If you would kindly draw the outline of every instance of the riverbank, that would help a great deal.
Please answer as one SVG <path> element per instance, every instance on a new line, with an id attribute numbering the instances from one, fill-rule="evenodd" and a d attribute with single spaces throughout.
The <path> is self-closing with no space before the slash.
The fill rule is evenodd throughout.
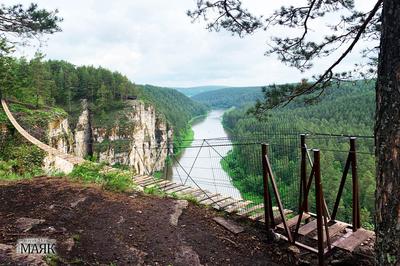
<path id="1" fill-rule="evenodd" d="M 195 144 L 189 148 L 192 142 L 188 141 L 185 143 L 187 148 L 182 150 L 181 154 L 175 158 L 177 159 L 170 167 L 170 171 L 168 171 L 168 178 L 177 183 L 187 182 L 188 185 L 195 187 L 200 187 L 211 192 L 233 197 L 238 199 L 242 198 L 239 191 L 232 184 L 231 179 L 221 166 L 220 160 L 228 153 L 231 148 L 227 133 L 224 129 L 221 123 L 223 114 L 225 110 L 211 110 L 204 119 L 204 117 L 194 120 L 192 129 L 194 133 L 191 141 L 195 140 Z M 224 145 L 221 145 L 221 140 L 224 140 Z M 208 140 L 204 143 L 202 140 Z"/>
<path id="2" fill-rule="evenodd" d="M 196 116 L 189 120 L 186 128 L 184 128 L 182 132 L 181 130 L 180 138 L 174 141 L 174 155 L 178 157 L 180 156 L 185 149 L 191 145 L 194 139 L 194 132 L 192 128 L 194 124 L 195 124 L 202 121 L 200 120 L 203 120 L 208 116 L 209 112 L 208 110 L 206 113 L 202 115 Z"/>

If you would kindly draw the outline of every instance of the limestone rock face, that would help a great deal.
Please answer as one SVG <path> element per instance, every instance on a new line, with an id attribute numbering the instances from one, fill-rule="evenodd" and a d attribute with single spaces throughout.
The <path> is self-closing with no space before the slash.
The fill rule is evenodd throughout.
<path id="1" fill-rule="evenodd" d="M 69 127 L 68 119 L 66 118 L 60 118 L 49 123 L 48 128 L 48 144 L 53 147 L 62 152 L 67 153 L 71 152 L 72 150 L 73 136 L 71 131 Z"/>
<path id="2" fill-rule="evenodd" d="M 168 130 L 167 125 L 163 120 L 158 117 L 153 106 L 148 105 L 135 101 L 129 101 L 129 107 L 124 110 L 126 119 L 124 126 L 120 125 L 114 127 L 110 130 L 104 130 L 104 128 L 93 128 L 93 141 L 101 146 L 98 152 L 100 161 L 106 162 L 112 165 L 117 163 L 130 166 L 134 168 L 138 174 L 147 174 L 162 169 L 167 155 L 167 140 L 171 141 L 172 135 L 172 130 Z M 104 143 L 110 143 L 108 146 Z"/>
<path id="3" fill-rule="evenodd" d="M 82 102 L 82 107 L 83 111 L 79 117 L 74 134 L 74 154 L 79 157 L 84 157 L 88 155 L 92 154 L 92 140 L 91 135 L 92 131 L 91 128 L 90 113 L 88 107 L 87 100 L 83 99 Z"/>
<path id="4" fill-rule="evenodd" d="M 173 130 L 169 129 L 166 122 L 158 116 L 154 107 L 135 100 L 128 101 L 128 107 L 123 110 L 123 119 L 115 123 L 111 128 L 101 125 L 93 126 L 91 114 L 87 104 L 86 100 L 82 100 L 82 112 L 79 117 L 74 132 L 70 130 L 67 119 L 52 122 L 49 126 L 48 134 L 49 144 L 61 151 L 73 154 L 80 157 L 84 157 L 88 155 L 94 155 L 98 157 L 100 162 L 105 162 L 111 165 L 118 164 L 126 165 L 131 167 L 139 174 L 148 174 L 158 170 L 162 170 L 168 153 L 169 145 L 172 141 Z"/>
<path id="5" fill-rule="evenodd" d="M 69 126 L 68 119 L 66 118 L 59 118 L 59 119 L 51 121 L 48 126 L 47 135 L 47 143 L 51 146 L 64 153 L 69 153 L 73 152 L 73 134 Z M 67 174 L 71 172 L 74 166 L 69 162 L 59 157 L 48 154 L 43 161 L 43 168 L 47 173 L 56 172 L 61 172 Z"/>

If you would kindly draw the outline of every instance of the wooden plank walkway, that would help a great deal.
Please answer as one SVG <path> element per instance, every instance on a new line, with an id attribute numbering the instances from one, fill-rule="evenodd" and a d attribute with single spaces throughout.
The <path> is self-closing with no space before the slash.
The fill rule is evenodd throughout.
<path id="1" fill-rule="evenodd" d="M 335 222 L 333 225 L 329 226 L 328 225 L 329 231 L 329 239 L 332 239 L 332 237 L 337 235 L 347 228 L 348 225 L 345 223 L 339 222 Z M 323 237 L 323 241 L 326 242 L 326 235 L 324 232 Z M 318 238 L 316 235 L 312 238 L 315 240 L 319 239 Z"/>
<path id="2" fill-rule="evenodd" d="M 296 225 L 298 221 L 299 217 L 299 215 L 296 216 L 286 221 L 288 227 L 290 228 Z M 311 217 L 309 214 L 305 213 L 303 213 L 302 217 L 302 221 Z M 283 229 L 284 229 L 284 225 L 285 224 L 281 223 L 277 225 L 278 228 Z"/>
<path id="3" fill-rule="evenodd" d="M 361 228 L 362 229 L 359 229 L 355 232 L 350 232 L 346 234 L 341 237 L 335 242 L 333 244 L 335 247 L 352 252 L 359 246 L 364 242 L 373 237 L 374 237 L 374 233 L 371 231 L 366 230 Z"/>

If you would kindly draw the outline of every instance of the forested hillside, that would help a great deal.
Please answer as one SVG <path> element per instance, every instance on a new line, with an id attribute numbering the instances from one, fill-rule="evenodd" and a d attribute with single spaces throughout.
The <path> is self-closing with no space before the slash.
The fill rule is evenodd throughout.
<path id="1" fill-rule="evenodd" d="M 279 181 L 280 192 L 287 206 L 294 208 L 298 207 L 299 167 L 299 133 L 308 133 L 307 142 L 309 148 L 319 148 L 321 152 L 321 164 L 324 192 L 329 206 L 332 210 L 349 147 L 348 137 L 328 136 L 324 134 L 344 134 L 361 136 L 357 139 L 358 153 L 358 166 L 360 182 L 360 198 L 362 209 L 362 220 L 365 226 L 371 226 L 373 217 L 375 181 L 374 174 L 375 169 L 374 156 L 374 143 L 373 138 L 366 137 L 373 135 L 374 102 L 375 98 L 373 81 L 366 84 L 359 82 L 355 85 L 343 85 L 339 88 L 329 89 L 317 104 L 306 106 L 299 100 L 285 107 L 270 111 L 268 115 L 259 120 L 253 115 L 247 113 L 247 107 L 231 110 L 224 115 L 223 123 L 226 128 L 230 129 L 234 142 L 247 142 L 256 140 L 270 144 L 270 153 L 273 169 Z M 235 183 L 245 197 L 262 199 L 262 179 L 260 173 L 260 163 L 257 156 L 261 150 L 245 146 L 236 146 L 223 162 L 225 169 L 229 172 Z M 351 177 L 349 174 L 339 212 L 339 219 L 349 221 L 351 216 Z"/>
<path id="2" fill-rule="evenodd" d="M 188 122 L 193 118 L 205 114 L 207 110 L 205 106 L 192 100 L 176 90 L 168 88 L 162 88 L 149 85 L 138 85 L 136 86 L 140 99 L 141 99 L 154 105 L 158 111 L 165 115 L 166 119 L 171 122 L 175 131 L 176 141 L 178 144 L 182 137 L 190 130 Z"/>
<path id="3" fill-rule="evenodd" d="M 212 85 L 210 86 L 201 86 L 182 88 L 173 88 L 176 90 L 180 92 L 189 97 L 205 92 L 226 88 L 228 86 L 224 86 Z"/>
<path id="4" fill-rule="evenodd" d="M 232 87 L 210 91 L 204 92 L 193 96 L 192 99 L 196 101 L 207 105 L 213 108 L 222 108 L 239 107 L 243 106 L 247 104 L 251 104 L 263 98 L 263 95 L 261 87 Z"/>
<path id="5" fill-rule="evenodd" d="M 125 76 L 117 72 L 113 72 L 102 67 L 84 66 L 76 66 L 65 61 L 43 61 L 42 55 L 38 54 L 31 61 L 24 58 L 3 58 L 3 70 L 0 74 L 0 85 L 2 97 L 15 101 L 10 107 L 16 117 L 27 130 L 43 141 L 47 141 L 47 128 L 50 122 L 57 118 L 67 118 L 72 130 L 77 124 L 77 120 L 82 111 L 81 100 L 86 98 L 91 115 L 93 126 L 108 129 L 126 126 L 124 110 L 128 104 L 126 100 L 130 98 L 152 105 L 156 108 L 157 116 L 168 123 L 174 131 L 174 139 L 178 142 L 190 132 L 189 122 L 192 118 L 206 113 L 206 108 L 202 105 L 193 101 L 184 95 L 172 89 L 160 88 L 148 85 L 144 86 L 134 84 Z M 40 168 L 44 154 L 35 147 L 26 143 L 12 128 L 8 122 L 2 110 L 0 110 L 0 128 L 6 128 L 1 132 L 9 132 L 13 134 L 0 134 L 0 173 L 14 174 L 16 169 L 20 175 L 33 170 L 37 173 Z M 128 141 L 123 145 L 129 145 Z"/>
<path id="6" fill-rule="evenodd" d="M 80 111 L 80 99 L 87 99 L 93 112 L 98 118 L 97 120 L 115 122 L 115 117 L 106 118 L 124 107 L 126 99 L 130 96 L 137 96 L 139 100 L 146 102 L 155 106 L 160 115 L 165 116 L 178 135 L 185 128 L 187 123 L 191 118 L 205 113 L 205 107 L 191 100 L 175 90 L 146 85 L 146 86 L 137 85 L 128 80 L 126 76 L 100 67 L 86 66 L 76 66 L 64 61 L 42 61 L 42 56 L 38 55 L 30 61 L 23 58 L 19 59 L 9 58 L 7 73 L 2 75 L 7 79 L 7 83 L 2 86 L 1 91 L 4 96 L 13 98 L 38 107 L 47 106 L 58 106 L 64 108 L 71 116 L 76 118 Z"/>

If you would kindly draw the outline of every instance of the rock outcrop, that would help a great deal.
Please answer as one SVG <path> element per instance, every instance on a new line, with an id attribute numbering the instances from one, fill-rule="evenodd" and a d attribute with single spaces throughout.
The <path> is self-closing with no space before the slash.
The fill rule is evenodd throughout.
<path id="1" fill-rule="evenodd" d="M 88 107 L 88 104 L 86 100 L 82 100 L 82 108 L 83 110 L 81 114 L 78 119 L 74 134 L 74 154 L 80 157 L 84 157 L 92 154 L 92 132 L 90 114 Z"/>
<path id="2" fill-rule="evenodd" d="M 146 174 L 163 169 L 167 154 L 168 140 L 171 141 L 173 133 L 172 129 L 168 129 L 167 123 L 158 116 L 154 107 L 135 100 L 128 101 L 127 107 L 122 110 L 123 113 L 121 121 L 115 121 L 114 126 L 93 125 L 93 116 L 89 109 L 85 99 L 82 103 L 82 110 L 73 133 L 68 125 L 68 120 L 64 119 L 51 122 L 49 126 L 48 139 L 51 146 L 56 148 L 61 151 L 73 154 L 80 157 L 84 157 L 93 155 L 98 158 L 100 162 L 105 162 L 111 165 L 118 164 L 130 166 L 139 174 Z"/>

